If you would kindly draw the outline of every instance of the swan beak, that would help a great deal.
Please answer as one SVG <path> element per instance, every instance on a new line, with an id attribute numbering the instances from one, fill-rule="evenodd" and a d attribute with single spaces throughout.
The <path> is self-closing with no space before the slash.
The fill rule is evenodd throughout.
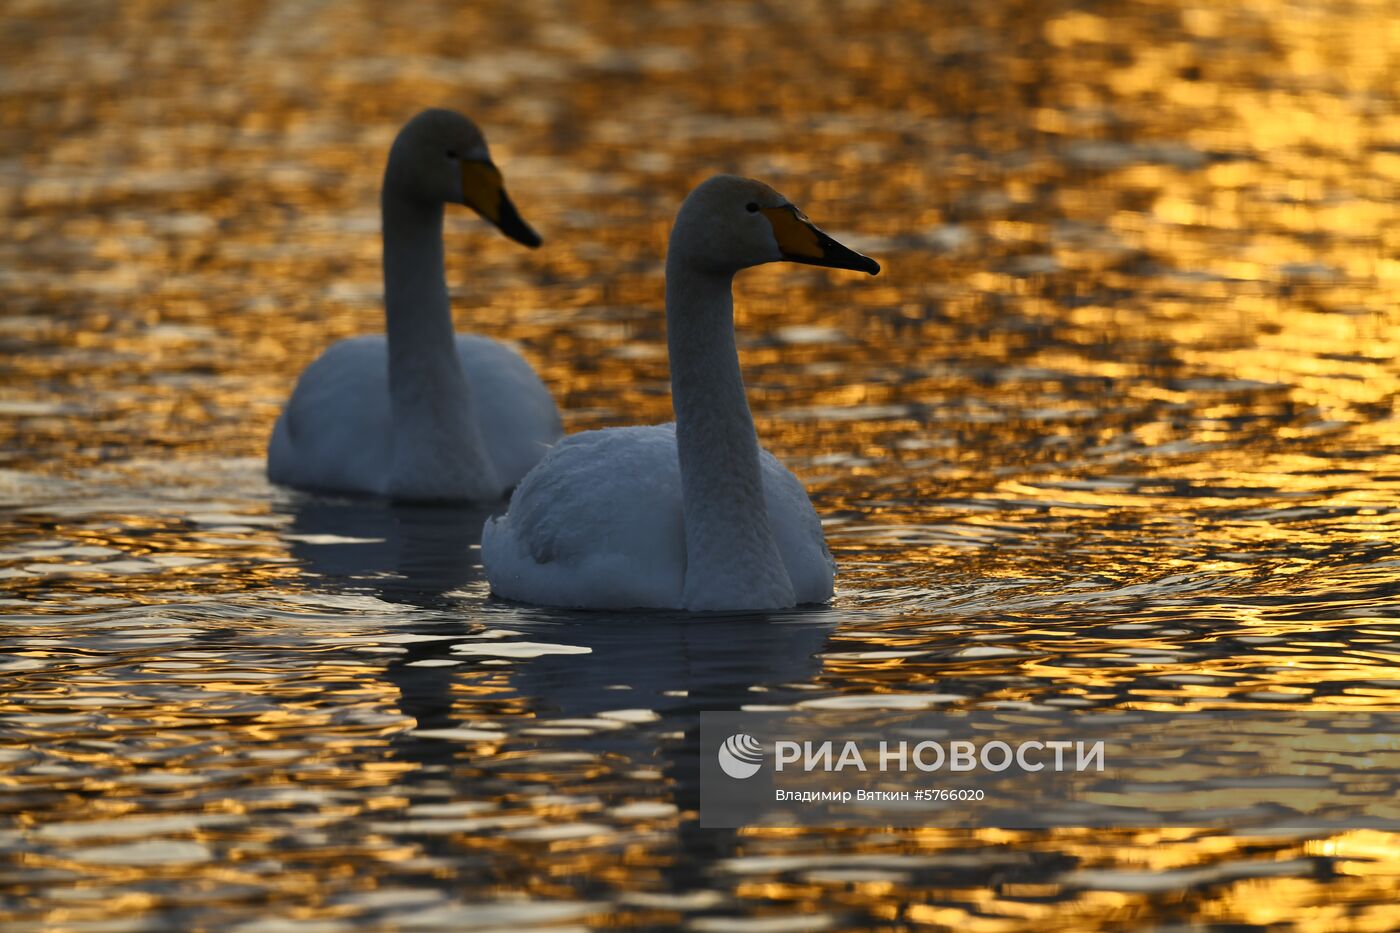
<path id="1" fill-rule="evenodd" d="M 537 248 L 542 242 L 540 236 L 523 220 L 505 190 L 501 173 L 493 163 L 482 161 L 462 161 L 461 168 L 463 203 L 474 210 L 486 220 L 494 225 L 510 238 L 530 248 Z"/>
<path id="2" fill-rule="evenodd" d="M 799 263 L 866 272 L 872 275 L 878 274 L 881 268 L 876 261 L 841 244 L 818 228 L 793 205 L 785 205 L 780 207 L 764 208 L 762 212 L 770 223 L 783 259 Z"/>

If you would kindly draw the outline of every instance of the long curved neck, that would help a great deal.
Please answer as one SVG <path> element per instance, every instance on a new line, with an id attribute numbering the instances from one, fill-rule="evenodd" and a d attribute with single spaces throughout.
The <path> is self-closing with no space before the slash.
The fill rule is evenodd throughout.
<path id="1" fill-rule="evenodd" d="M 393 428 L 393 460 L 387 493 L 395 498 L 425 500 L 494 499 L 502 493 L 489 461 L 485 458 L 467 381 L 458 357 L 443 264 L 443 205 L 415 201 L 396 194 L 387 176 L 381 200 L 383 231 L 383 259 L 389 375 Z"/>
<path id="2" fill-rule="evenodd" d="M 428 372 L 438 379 L 461 377 L 460 366 L 452 349 L 453 329 L 443 261 L 443 205 L 413 202 L 396 196 L 386 188 L 381 200 L 383 231 L 383 264 L 387 330 L 390 347 L 391 388 L 398 403 L 398 395 L 419 385 Z"/>
<path id="3" fill-rule="evenodd" d="M 794 604 L 793 590 L 771 532 L 763 490 L 759 447 L 742 380 L 733 329 L 732 276 L 696 270 L 678 256 L 674 244 L 668 256 L 666 275 L 667 328 L 687 552 L 684 604 L 687 609 L 777 608 Z"/>

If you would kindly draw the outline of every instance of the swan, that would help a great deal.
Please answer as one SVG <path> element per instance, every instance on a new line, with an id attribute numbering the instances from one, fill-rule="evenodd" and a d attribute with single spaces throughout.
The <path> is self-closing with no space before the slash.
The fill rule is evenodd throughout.
<path id="1" fill-rule="evenodd" d="M 548 390 L 519 354 L 499 342 L 479 336 L 454 333 L 444 271 L 443 222 L 445 203 L 463 203 L 517 242 L 534 249 L 542 241 L 511 203 L 479 129 L 462 114 L 431 108 L 413 117 L 400 131 L 390 149 L 381 192 L 386 334 L 352 338 L 335 343 L 304 370 L 270 437 L 267 470 L 270 481 L 299 488 L 380 495 L 403 501 L 497 501 L 521 479 L 563 433 L 558 411 Z"/>
<path id="2" fill-rule="evenodd" d="M 507 512 L 489 521 L 483 531 L 482 558 L 493 593 L 516 601 L 573 608 L 714 611 L 768 610 L 826 601 L 832 596 L 835 568 L 817 515 L 800 481 L 758 442 L 741 375 L 734 336 L 732 279 L 742 269 L 780 259 L 878 274 L 879 264 L 829 238 L 774 189 L 750 179 L 720 174 L 700 184 L 683 202 L 669 238 L 665 296 L 674 424 L 589 431 L 570 436 L 552 448 L 516 488 Z"/>

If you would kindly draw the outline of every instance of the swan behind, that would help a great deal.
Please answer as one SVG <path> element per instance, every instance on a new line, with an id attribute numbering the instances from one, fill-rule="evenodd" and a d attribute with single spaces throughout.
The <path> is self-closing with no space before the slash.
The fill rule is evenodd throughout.
<path id="1" fill-rule="evenodd" d="M 742 382 L 733 328 L 732 278 L 741 269 L 778 259 L 878 273 L 879 265 L 823 234 L 786 199 L 761 182 L 721 175 L 700 184 L 684 201 L 671 234 L 666 267 L 666 312 L 675 424 L 584 432 L 561 441 L 519 484 L 507 513 L 486 524 L 481 555 L 494 593 L 521 601 L 577 608 L 674 608 L 692 611 L 765 610 L 826 601 L 833 594 L 834 568 L 817 516 L 798 478 L 759 446 Z"/>
<path id="2" fill-rule="evenodd" d="M 517 352 L 489 338 L 454 334 L 444 270 L 442 228 L 445 203 L 464 203 L 515 241 L 534 248 L 541 239 L 522 219 L 507 194 L 479 129 L 458 113 L 434 109 L 419 113 L 400 131 L 390 151 L 381 194 L 386 335 L 355 338 L 332 345 L 303 372 L 273 432 L 268 451 L 268 476 L 271 481 L 308 489 L 375 494 L 409 501 L 491 501 L 499 499 L 537 462 L 562 433 L 557 409 L 547 389 Z"/>

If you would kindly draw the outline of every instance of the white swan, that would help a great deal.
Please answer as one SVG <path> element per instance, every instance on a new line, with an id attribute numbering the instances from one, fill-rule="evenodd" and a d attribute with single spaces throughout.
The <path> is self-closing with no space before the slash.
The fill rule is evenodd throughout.
<path id="1" fill-rule="evenodd" d="M 721 175 L 702 183 L 685 199 L 671 233 L 666 266 L 666 314 L 675 424 L 584 432 L 564 439 L 528 474 L 515 491 L 508 513 L 486 523 L 481 554 L 494 593 L 520 601 L 576 608 L 673 608 L 693 611 L 762 610 L 826 601 L 833 593 L 834 566 L 817 516 L 798 478 L 758 444 L 740 372 L 733 330 L 732 278 L 740 269 L 783 259 L 877 274 L 878 264 L 827 237 L 782 196 L 758 181 Z"/>
<path id="2" fill-rule="evenodd" d="M 382 187 L 383 261 L 387 337 L 379 335 L 347 339 L 331 346 L 303 372 L 270 438 L 267 473 L 271 481 L 302 488 L 375 494 L 416 501 L 495 501 L 516 484 L 562 434 L 557 408 L 544 384 L 514 350 L 484 337 L 454 334 L 444 273 L 442 228 L 445 202 L 466 204 L 514 240 L 533 248 L 542 242 L 510 202 L 480 132 L 467 118 L 450 111 L 430 108 L 406 123 L 391 147 Z"/>

